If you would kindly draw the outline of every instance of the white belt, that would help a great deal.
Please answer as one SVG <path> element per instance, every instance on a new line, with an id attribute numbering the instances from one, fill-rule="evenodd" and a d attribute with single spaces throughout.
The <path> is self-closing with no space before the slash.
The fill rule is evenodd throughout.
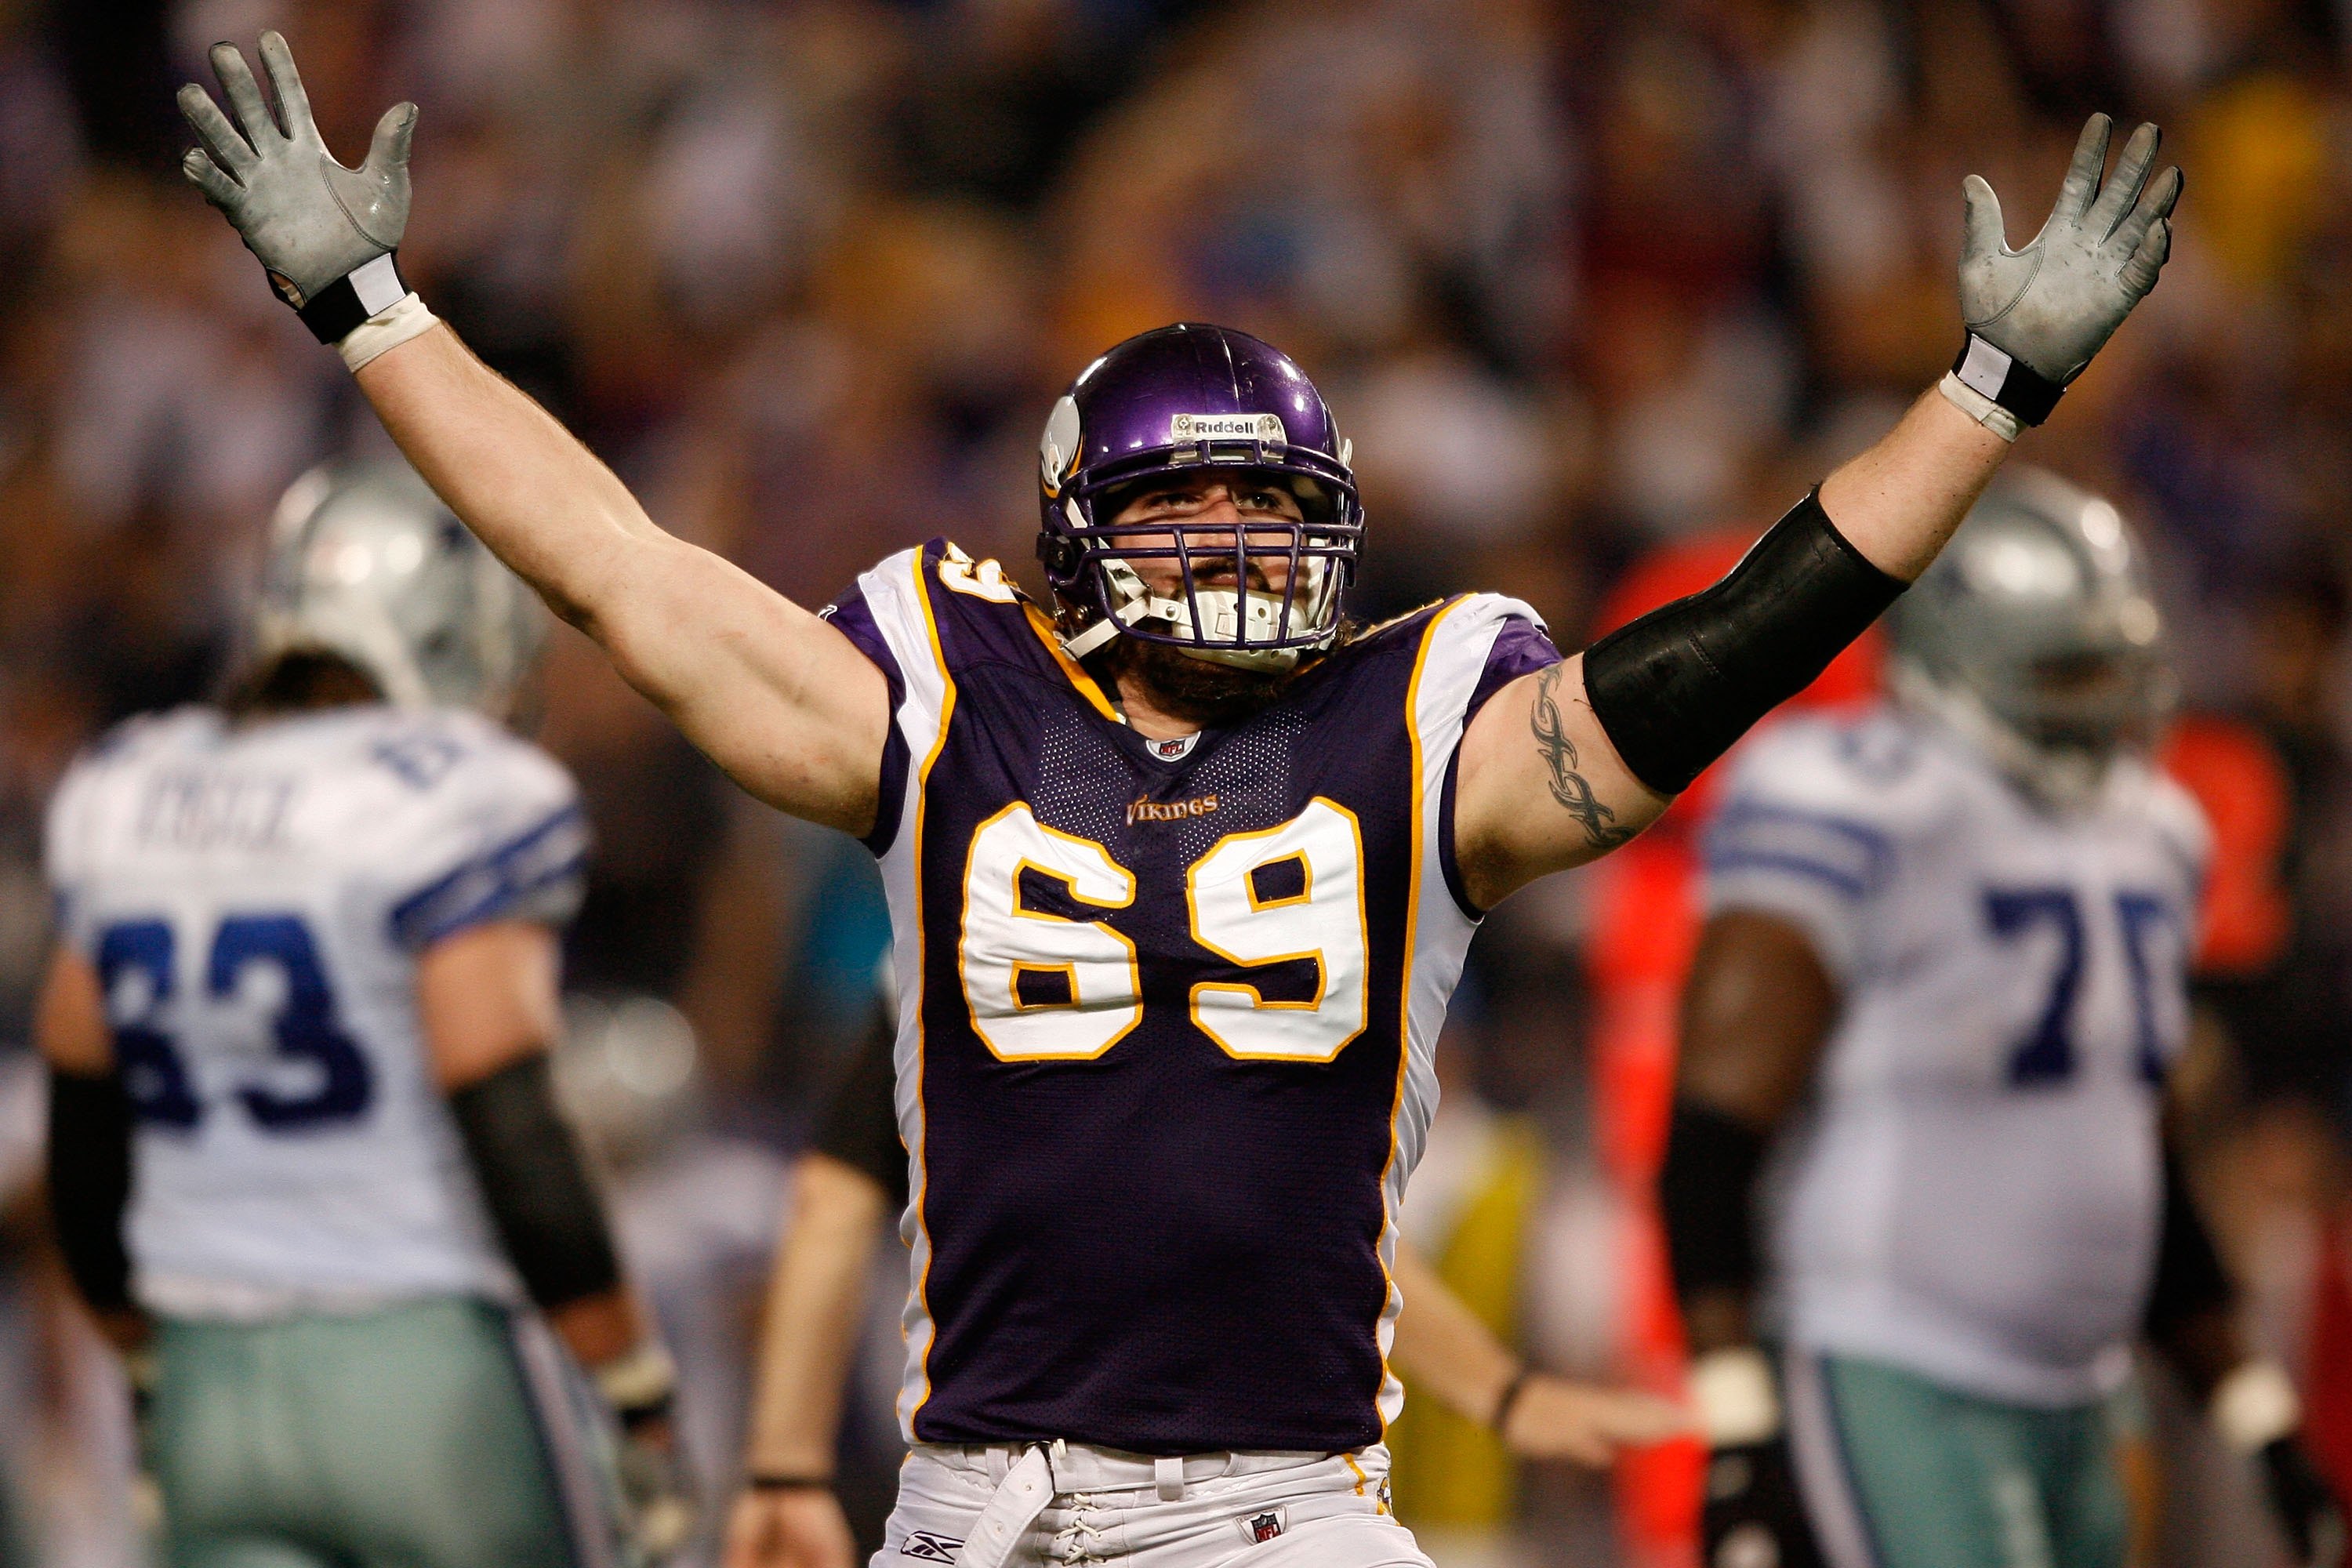
<path id="1" fill-rule="evenodd" d="M 976 1520 L 959 1556 L 961 1568 L 1003 1568 L 1019 1541 L 1052 1502 L 1055 1491 L 1048 1445 L 1031 1445 L 1012 1466 Z M 1058 1439 L 1050 1447 L 1059 1449 L 1063 1446 Z"/>
<path id="2" fill-rule="evenodd" d="M 961 1568 L 1003 1568 L 1026 1533 L 1060 1495 L 1130 1491 L 1148 1486 L 1159 1502 L 1181 1502 L 1187 1494 L 1189 1465 L 1194 1481 L 1270 1471 L 1326 1458 L 1312 1454 L 1225 1454 L 1158 1457 L 1123 1456 L 1057 1440 L 1030 1444 L 1016 1451 L 1004 1447 L 963 1450 L 965 1467 L 984 1455 L 992 1473 L 1003 1463 L 1002 1479 L 971 1527 L 959 1559 Z M 1329 1514 L 1379 1511 L 1379 1503 L 1364 1496 L 1336 1496 L 1321 1499 L 1292 1499 L 1282 1512 L 1294 1523 Z M 1360 1495 L 1365 1473 L 1356 1468 Z"/>
<path id="3" fill-rule="evenodd" d="M 1076 1484 L 1066 1487 L 1062 1480 L 1072 1466 L 1065 1440 L 1030 1445 L 1012 1464 L 973 1524 L 960 1558 L 961 1568 L 1001 1568 L 1023 1537 L 1062 1491 L 1086 1489 Z M 1185 1489 L 1185 1459 L 1170 1455 L 1151 1459 L 1152 1487 L 1159 1501 L 1181 1501 Z"/>

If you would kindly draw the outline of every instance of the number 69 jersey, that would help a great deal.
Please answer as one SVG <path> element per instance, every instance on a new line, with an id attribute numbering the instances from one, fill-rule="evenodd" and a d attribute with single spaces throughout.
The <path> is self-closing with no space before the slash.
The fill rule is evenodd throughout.
<path id="1" fill-rule="evenodd" d="M 1447 601 L 1364 635 L 1297 674 L 1276 703 L 1235 727 L 1157 743 L 1127 728 L 1097 684 L 1061 655 L 1047 619 L 986 563 L 938 542 L 884 562 L 826 614 L 888 677 L 895 713 L 875 835 L 893 916 L 901 1021 L 896 1050 L 898 1118 L 910 1153 L 908 1363 L 899 1413 L 911 1440 L 965 1444 L 1063 1437 L 1133 1452 L 1349 1451 L 1377 1441 L 1402 1397 L 1383 1360 L 1398 1300 L 1387 1276 L 1397 1205 L 1436 1098 L 1430 1054 L 1475 922 L 1452 868 L 1450 799 L 1454 752 L 1467 718 L 1505 681 L 1559 658 L 1530 610 L 1490 595 Z"/>
<path id="2" fill-rule="evenodd" d="M 137 1132 L 128 1237 L 139 1297 L 152 1309 L 186 1316 L 246 1315 L 425 1295 L 510 1296 L 512 1288 L 421 1040 L 415 990 L 416 956 L 440 938 L 491 919 L 564 919 L 576 899 L 586 832 L 569 776 L 543 754 L 469 711 L 412 712 L 367 704 L 232 727 L 217 711 L 192 709 L 128 723 L 75 764 L 51 805 L 47 855 L 65 939 L 97 967 Z"/>
<path id="3" fill-rule="evenodd" d="M 1953 732 L 1897 710 L 1854 721 L 1787 721 L 1741 753 L 1706 843 L 1708 910 L 1757 910 L 1803 929 L 1842 992 L 1842 1009 L 1814 1079 L 1814 1099 L 1779 1148 L 1773 1249 L 1788 1335 L 1801 1348 L 1885 1361 L 1989 1398 L 2047 1406 L 2095 1399 L 2137 1326 L 2153 1270 L 2161 1213 L 2160 1084 L 2187 1036 L 2186 975 L 2209 837 L 2201 813 L 2186 792 L 2133 758 L 2117 762 L 2095 804 L 2064 816 L 2040 810 Z"/>

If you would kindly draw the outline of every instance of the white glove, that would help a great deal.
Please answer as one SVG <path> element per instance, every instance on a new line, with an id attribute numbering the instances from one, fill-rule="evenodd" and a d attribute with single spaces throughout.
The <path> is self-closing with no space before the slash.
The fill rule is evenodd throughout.
<path id="1" fill-rule="evenodd" d="M 2178 167 L 2148 181 L 2161 135 L 2154 124 L 2142 124 L 2127 142 L 2112 175 L 2101 183 L 2112 122 L 2106 115 L 2095 113 L 2084 126 L 2053 210 L 2040 232 L 2020 251 L 2008 248 L 1999 200 L 1985 180 L 1972 174 L 1964 181 L 1965 236 L 1958 272 L 1959 295 L 1969 340 L 1944 388 L 1954 402 L 2011 438 L 2018 424 L 2037 425 L 2157 279 L 2169 249 L 2171 213 L 2184 185 Z M 1955 395 L 1954 384 L 1975 398 Z"/>
<path id="2" fill-rule="evenodd" d="M 278 289 L 323 342 L 333 342 L 406 295 L 390 259 L 404 231 L 411 202 L 407 159 L 417 111 L 414 103 L 397 103 L 378 122 L 368 156 L 357 171 L 341 166 L 324 147 L 287 44 L 277 32 L 264 32 L 259 49 L 286 122 L 280 130 L 246 59 L 232 44 L 217 44 L 210 52 L 211 62 L 236 120 L 235 126 L 201 86 L 190 82 L 179 91 L 178 105 L 202 143 L 183 159 L 183 172 L 235 226 Z"/>

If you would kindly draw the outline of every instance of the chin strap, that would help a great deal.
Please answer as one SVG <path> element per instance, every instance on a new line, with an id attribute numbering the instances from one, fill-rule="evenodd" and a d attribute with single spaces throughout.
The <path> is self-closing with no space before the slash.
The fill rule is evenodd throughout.
<path id="1" fill-rule="evenodd" d="M 1095 621 L 1075 635 L 1063 640 L 1060 647 L 1075 661 L 1081 661 L 1107 646 L 1123 629 L 1118 622 L 1109 617 L 1104 617 Z"/>

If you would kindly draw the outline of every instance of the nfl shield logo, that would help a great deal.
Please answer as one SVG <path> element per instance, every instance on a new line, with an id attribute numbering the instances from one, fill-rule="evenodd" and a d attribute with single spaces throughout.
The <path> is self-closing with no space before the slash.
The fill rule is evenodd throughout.
<path id="1" fill-rule="evenodd" d="M 1284 1522 L 1280 1510 L 1270 1510 L 1252 1516 L 1246 1521 L 1245 1527 L 1253 1543 L 1262 1543 L 1278 1537 L 1284 1531 Z"/>

